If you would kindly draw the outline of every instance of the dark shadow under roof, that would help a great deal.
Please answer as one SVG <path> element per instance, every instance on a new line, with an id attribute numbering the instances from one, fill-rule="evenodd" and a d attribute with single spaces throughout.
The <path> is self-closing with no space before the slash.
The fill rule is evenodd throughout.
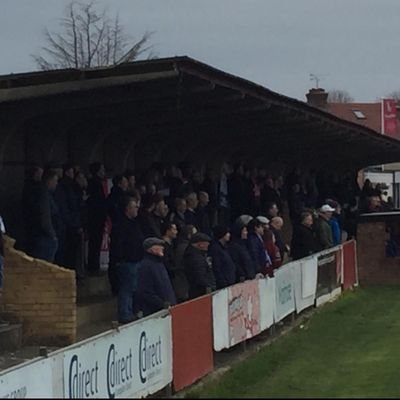
<path id="1" fill-rule="evenodd" d="M 135 113 L 143 119 L 151 120 L 154 126 L 165 127 L 166 133 L 183 126 L 194 128 L 197 132 L 202 129 L 201 137 L 194 137 L 200 151 L 212 147 L 213 157 L 222 153 L 226 156 L 325 166 L 340 168 L 359 168 L 373 165 L 400 161 L 400 141 L 382 135 L 371 129 L 336 117 L 332 114 L 310 106 L 304 102 L 279 94 L 247 80 L 234 76 L 188 57 L 175 57 L 129 63 L 118 66 L 85 70 L 68 69 L 43 72 L 35 72 L 0 76 L 0 113 L 19 105 L 30 111 L 31 115 L 89 108 L 97 108 L 114 114 L 121 118 L 130 118 Z M 171 135 L 171 146 L 174 139 Z"/>

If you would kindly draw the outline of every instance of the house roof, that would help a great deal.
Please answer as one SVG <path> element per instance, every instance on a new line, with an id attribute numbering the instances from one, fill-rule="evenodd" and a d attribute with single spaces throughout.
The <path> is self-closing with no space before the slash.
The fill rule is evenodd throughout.
<path id="1" fill-rule="evenodd" d="M 382 125 L 381 120 L 381 103 L 328 103 L 326 110 L 338 117 L 348 121 L 362 125 L 371 129 L 379 133 L 382 131 L 381 126 Z M 358 118 L 354 111 L 360 111 L 365 117 L 365 119 Z"/>
<path id="2" fill-rule="evenodd" d="M 383 130 L 382 123 L 382 102 L 378 102 L 374 103 L 328 103 L 326 110 L 338 117 L 348 121 L 362 125 L 382 134 Z M 397 131 L 392 133 L 390 136 L 400 140 L 400 122 L 398 119 L 397 127 Z"/>
<path id="3" fill-rule="evenodd" d="M 293 164 L 350 168 L 361 168 L 368 165 L 400 161 L 400 141 L 380 135 L 376 127 L 364 126 L 357 121 L 341 117 L 272 91 L 257 84 L 230 74 L 188 57 L 175 57 L 129 63 L 120 66 L 85 70 L 64 70 L 0 76 L 0 115 L 14 108 L 32 116 L 58 113 L 61 120 L 82 112 L 82 118 L 104 120 L 104 124 L 123 123 L 137 127 L 141 124 L 147 129 L 157 133 L 157 141 L 163 140 L 171 148 L 179 148 L 183 134 L 192 149 L 187 157 L 211 158 L 226 157 Z M 139 139 L 132 134 L 132 143 Z"/>

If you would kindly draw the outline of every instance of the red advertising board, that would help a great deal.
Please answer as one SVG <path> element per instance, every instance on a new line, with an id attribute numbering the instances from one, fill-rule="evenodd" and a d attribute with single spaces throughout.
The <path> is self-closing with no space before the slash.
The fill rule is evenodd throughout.
<path id="1" fill-rule="evenodd" d="M 396 105 L 396 101 L 393 99 L 382 99 L 382 134 L 393 137 L 399 138 L 398 129 L 398 125 Z"/>
<path id="2" fill-rule="evenodd" d="M 352 240 L 343 244 L 343 289 L 348 289 L 354 286 L 357 282 L 357 271 L 356 244 L 354 240 Z"/>
<path id="3" fill-rule="evenodd" d="M 174 390 L 178 391 L 190 385 L 213 370 L 213 349 L 212 326 L 212 295 L 208 295 L 180 304 L 171 309 L 172 322 L 173 352 L 173 380 Z"/>

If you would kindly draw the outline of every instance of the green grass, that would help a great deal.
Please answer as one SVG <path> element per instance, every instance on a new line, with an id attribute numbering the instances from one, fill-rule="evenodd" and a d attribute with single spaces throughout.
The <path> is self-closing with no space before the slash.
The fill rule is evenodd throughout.
<path id="1" fill-rule="evenodd" d="M 291 398 L 332 397 L 336 398 L 353 397 L 374 397 L 379 398 L 400 397 L 400 288 L 386 287 L 362 289 L 344 294 L 339 300 L 323 307 L 305 324 L 303 330 L 299 327 L 234 367 L 218 380 L 212 381 L 200 389 L 192 390 L 186 397 L 205 398 L 209 397 L 232 398 L 240 397 Z"/>

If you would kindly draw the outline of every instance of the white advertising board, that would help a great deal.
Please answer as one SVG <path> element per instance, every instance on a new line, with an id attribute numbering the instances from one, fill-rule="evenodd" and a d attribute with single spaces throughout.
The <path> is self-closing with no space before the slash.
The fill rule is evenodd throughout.
<path id="1" fill-rule="evenodd" d="M 299 313 L 303 310 L 309 307 L 314 305 L 316 296 L 317 282 L 318 265 L 317 261 L 317 257 L 312 257 L 294 263 L 295 285 L 295 296 L 296 312 Z"/>
<path id="2" fill-rule="evenodd" d="M 213 319 L 213 329 L 214 351 L 220 351 L 224 348 L 229 348 L 229 332 L 228 309 L 228 289 L 222 289 L 217 292 L 213 293 L 212 301 Z"/>
<path id="3" fill-rule="evenodd" d="M 284 265 L 274 272 L 275 280 L 275 321 L 278 322 L 290 314 L 295 311 L 295 288 L 293 263 L 289 263 Z"/>
<path id="4" fill-rule="evenodd" d="M 31 362 L 6 371 L 2 374 L 0 374 L 0 398 L 53 398 L 53 386 L 52 371 L 53 363 L 52 359 L 42 359 Z"/>
<path id="5" fill-rule="evenodd" d="M 172 350 L 171 317 L 163 310 L 159 313 L 140 321 L 122 327 L 117 331 L 83 342 L 64 351 L 64 398 L 115 398 L 142 397 L 159 391 L 172 381 Z"/>
<path id="6" fill-rule="evenodd" d="M 258 282 L 259 286 L 260 304 L 260 324 L 261 330 L 265 330 L 271 327 L 274 323 L 275 297 L 275 278 L 267 278 L 263 279 L 259 279 Z"/>

